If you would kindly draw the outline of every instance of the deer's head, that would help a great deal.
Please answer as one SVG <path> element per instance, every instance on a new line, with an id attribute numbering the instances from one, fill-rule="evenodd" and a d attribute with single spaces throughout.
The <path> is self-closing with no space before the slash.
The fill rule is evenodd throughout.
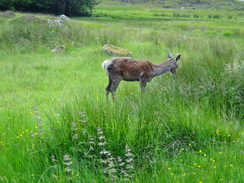
<path id="1" fill-rule="evenodd" d="M 180 53 L 176 58 L 173 58 L 173 57 L 169 51 L 168 56 L 169 58 L 173 60 L 171 61 L 175 63 L 175 67 L 172 67 L 170 70 L 170 71 L 173 77 L 174 76 L 176 75 L 176 70 L 178 67 L 178 61 L 179 61 L 181 57 Z"/>

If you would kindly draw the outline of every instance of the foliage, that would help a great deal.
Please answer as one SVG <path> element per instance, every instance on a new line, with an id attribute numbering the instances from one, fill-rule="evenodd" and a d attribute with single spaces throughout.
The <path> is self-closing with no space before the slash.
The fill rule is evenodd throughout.
<path id="1" fill-rule="evenodd" d="M 25 12 L 33 12 L 46 13 L 60 15 L 60 14 L 64 14 L 68 16 L 77 16 L 86 15 L 84 16 L 92 15 L 92 9 L 93 9 L 95 5 L 99 4 L 100 1 L 94 0 L 61 0 L 63 1 L 57 0 L 20 0 L 22 1 L 17 0 L 13 0 L 9 1 L 1 0 L 0 3 L 0 10 L 13 10 Z"/>

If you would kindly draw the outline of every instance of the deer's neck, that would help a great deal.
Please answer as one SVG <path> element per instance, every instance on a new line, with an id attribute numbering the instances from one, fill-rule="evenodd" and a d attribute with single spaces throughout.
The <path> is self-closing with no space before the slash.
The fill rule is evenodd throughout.
<path id="1" fill-rule="evenodd" d="M 156 76 L 160 75 L 166 72 L 170 71 L 171 68 L 170 65 L 163 63 L 161 64 L 154 64 L 153 67 L 153 75 Z"/>

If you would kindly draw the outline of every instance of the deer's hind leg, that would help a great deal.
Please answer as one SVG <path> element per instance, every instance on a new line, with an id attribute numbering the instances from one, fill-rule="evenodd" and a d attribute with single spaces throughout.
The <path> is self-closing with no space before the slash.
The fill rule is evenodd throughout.
<path id="1" fill-rule="evenodd" d="M 116 100 L 116 95 L 115 95 L 117 88 L 119 84 L 122 79 L 123 78 L 118 77 L 120 78 L 113 79 L 112 82 L 111 91 L 113 99 Z"/>
<path id="2" fill-rule="evenodd" d="M 109 83 L 106 89 L 106 95 L 108 100 L 109 91 L 111 93 L 114 100 L 116 100 L 115 95 L 117 88 L 119 84 L 122 79 L 121 77 L 111 78 L 113 77 L 109 76 Z"/>
<path id="3" fill-rule="evenodd" d="M 106 88 L 106 96 L 108 100 L 109 92 L 111 92 L 112 80 L 110 76 L 108 76 L 109 78 L 109 82 L 107 87 Z"/>

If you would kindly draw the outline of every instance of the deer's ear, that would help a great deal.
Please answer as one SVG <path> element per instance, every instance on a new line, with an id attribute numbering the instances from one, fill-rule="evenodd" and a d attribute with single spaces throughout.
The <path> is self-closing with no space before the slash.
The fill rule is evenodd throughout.
<path id="1" fill-rule="evenodd" d="M 170 52 L 168 52 L 168 58 L 173 58 Z"/>
<path id="2" fill-rule="evenodd" d="M 176 63 L 181 57 L 181 55 L 178 55 L 176 58 Z"/>

